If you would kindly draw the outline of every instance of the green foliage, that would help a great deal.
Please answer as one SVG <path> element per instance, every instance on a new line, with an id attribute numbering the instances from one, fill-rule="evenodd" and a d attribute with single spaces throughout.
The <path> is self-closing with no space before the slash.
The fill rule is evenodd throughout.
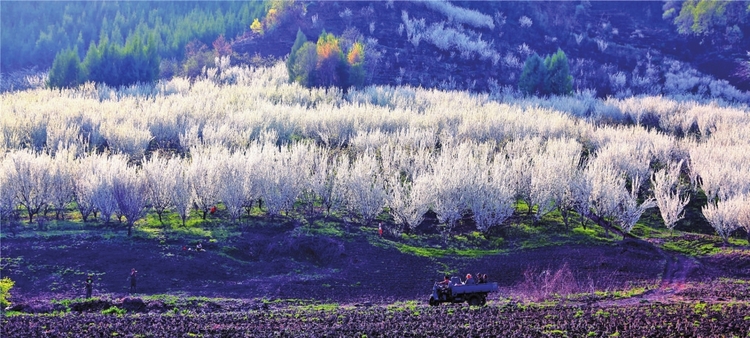
<path id="1" fill-rule="evenodd" d="M 572 77 L 570 74 L 569 65 L 567 57 L 563 51 L 559 49 L 556 53 L 543 59 L 535 53 L 529 56 L 525 62 L 524 68 L 520 76 L 518 84 L 519 90 L 526 95 L 568 95 L 572 93 Z"/>
<path id="2" fill-rule="evenodd" d="M 568 95 L 572 93 L 572 77 L 570 74 L 569 66 L 567 57 L 562 50 L 558 49 L 556 53 L 551 56 L 546 57 L 544 63 L 547 70 L 545 77 L 544 84 L 545 92 L 557 95 Z"/>
<path id="3" fill-rule="evenodd" d="M 547 70 L 541 57 L 535 53 L 527 58 L 524 65 L 524 68 L 520 76 L 518 86 L 520 91 L 526 95 L 541 95 L 545 94 L 544 87 L 543 85 Z"/>
<path id="4" fill-rule="evenodd" d="M 294 66 L 296 61 L 297 56 L 297 52 L 301 49 L 307 40 L 306 36 L 302 32 L 299 28 L 297 34 L 297 35 L 288 58 L 286 62 L 287 69 L 289 76 L 290 81 L 295 81 L 296 78 L 294 70 Z"/>
<path id="5" fill-rule="evenodd" d="M 681 3 L 677 2 L 668 2 L 664 8 L 663 18 L 668 19 L 674 17 L 673 21 L 679 33 L 685 35 L 725 37 L 729 43 L 737 43 L 742 39 L 741 34 L 742 29 L 739 27 L 746 27 L 750 6 L 745 8 L 745 2 L 737 1 L 707 0 L 689 0 Z M 679 10 L 679 15 L 675 15 Z"/>
<path id="6" fill-rule="evenodd" d="M 75 87 L 85 82 L 85 72 L 82 68 L 78 54 L 77 49 L 65 50 L 57 54 L 48 75 L 47 86 L 50 88 L 68 88 Z"/>
<path id="7" fill-rule="evenodd" d="M 711 0 L 688 0 L 683 3 L 679 15 L 675 18 L 674 22 L 680 34 L 684 34 L 705 35 L 709 33 L 714 25 L 726 25 L 726 16 L 725 16 L 727 1 Z"/>
<path id="8" fill-rule="evenodd" d="M 186 45 L 186 59 L 183 68 L 182 74 L 190 79 L 198 77 L 205 68 L 214 66 L 214 55 L 208 48 L 206 44 L 198 40 L 194 40 Z"/>
<path id="9" fill-rule="evenodd" d="M 73 87 L 88 81 L 106 84 L 113 87 L 125 86 L 141 82 L 152 82 L 158 79 L 159 71 L 159 62 L 158 49 L 155 38 L 152 34 L 144 41 L 139 34 L 135 34 L 121 47 L 111 43 L 106 39 L 102 39 L 98 45 L 91 43 L 82 64 L 79 60 L 77 50 L 65 51 L 58 54 L 49 73 L 48 86 L 52 88 L 62 88 Z"/>
<path id="10" fill-rule="evenodd" d="M 364 44 L 357 41 L 352 43 L 346 55 L 342 49 L 341 39 L 330 33 L 322 32 L 316 43 L 308 42 L 302 32 L 298 31 L 297 37 L 287 60 L 287 69 L 291 80 L 307 87 L 319 86 L 326 87 L 334 86 L 342 88 L 353 86 L 359 87 L 364 85 L 367 73 L 364 66 L 365 54 Z"/>
<path id="11" fill-rule="evenodd" d="M 16 282 L 7 277 L 3 277 L 5 278 L 0 279 L 0 311 L 11 305 L 8 299 L 10 295 L 10 291 Z"/>
<path id="12" fill-rule="evenodd" d="M 294 76 L 294 80 L 304 86 L 309 87 L 315 86 L 316 82 L 316 78 L 317 52 L 315 43 L 309 42 L 305 42 L 295 55 L 295 61 L 292 72 Z"/>
<path id="13" fill-rule="evenodd" d="M 49 2 L 1 1 L 0 6 L 2 41 L 0 45 L 0 54 L 2 69 L 51 64 L 58 51 L 77 49 L 82 52 L 93 42 L 106 40 L 115 45 L 122 46 L 135 35 L 146 37 L 153 35 L 161 58 L 168 59 L 182 59 L 185 45 L 195 39 L 207 44 L 220 35 L 233 37 L 244 32 L 253 18 L 262 17 L 267 9 L 263 1 L 187 1 L 169 2 L 147 1 L 106 1 L 88 2 L 58 1 Z"/>
<path id="14" fill-rule="evenodd" d="M 318 61 L 316 66 L 318 85 L 325 87 L 341 85 L 346 71 L 345 66 L 344 55 L 341 49 L 340 43 L 340 39 L 330 33 L 324 31 L 319 37 L 316 45 Z"/>
<path id="15" fill-rule="evenodd" d="M 349 66 L 349 72 L 348 85 L 359 87 L 363 86 L 365 80 L 366 74 L 364 67 L 365 60 L 364 59 L 365 53 L 363 44 L 359 42 L 355 42 L 350 49 L 349 53 L 347 55 L 347 62 Z"/>
<path id="16" fill-rule="evenodd" d="M 120 316 L 125 314 L 127 311 L 124 309 L 119 308 L 116 306 L 112 306 L 108 308 L 101 311 L 102 314 L 107 315 L 111 314 Z"/>

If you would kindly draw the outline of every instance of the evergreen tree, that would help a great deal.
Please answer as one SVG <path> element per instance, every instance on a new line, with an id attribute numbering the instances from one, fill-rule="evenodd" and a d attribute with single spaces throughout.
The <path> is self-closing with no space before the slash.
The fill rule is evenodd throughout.
<path id="1" fill-rule="evenodd" d="M 302 33 L 300 29 L 298 29 L 297 35 L 286 63 L 290 81 L 295 81 L 296 76 L 294 72 L 294 67 L 297 53 L 303 45 L 307 40 L 306 36 Z"/>
<path id="2" fill-rule="evenodd" d="M 88 80 L 98 83 L 103 83 L 108 75 L 103 72 L 103 50 L 106 49 L 107 44 L 107 40 L 101 40 L 98 46 L 92 41 L 84 58 L 82 65 L 85 71 L 85 75 Z"/>
<path id="3" fill-rule="evenodd" d="M 292 71 L 295 75 L 294 81 L 295 81 L 306 87 L 311 87 L 315 85 L 316 81 L 315 73 L 317 62 L 317 55 L 316 44 L 308 41 L 304 43 L 300 49 L 295 54 L 295 60 Z"/>
<path id="4" fill-rule="evenodd" d="M 544 64 L 546 68 L 546 73 L 544 79 L 544 88 L 545 93 L 560 95 L 568 95 L 572 93 L 572 76 L 570 75 L 568 59 L 566 55 L 562 50 L 558 49 L 558 51 L 554 54 L 545 58 Z"/>
<path id="5" fill-rule="evenodd" d="M 64 50 L 56 55 L 48 76 L 47 86 L 50 88 L 68 88 L 75 87 L 81 84 L 85 81 L 85 75 L 81 65 L 77 50 L 77 48 L 70 50 Z"/>
<path id="6" fill-rule="evenodd" d="M 547 69 L 543 61 L 540 56 L 535 53 L 529 56 L 525 62 L 524 68 L 519 79 L 518 87 L 521 92 L 526 95 L 542 95 L 546 94 L 544 86 L 544 81 L 547 75 Z"/>

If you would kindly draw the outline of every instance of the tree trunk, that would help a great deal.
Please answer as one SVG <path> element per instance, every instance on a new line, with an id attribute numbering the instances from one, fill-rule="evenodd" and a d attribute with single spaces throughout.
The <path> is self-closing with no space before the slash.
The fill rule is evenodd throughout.
<path id="1" fill-rule="evenodd" d="M 206 220 L 207 215 L 207 211 L 206 210 L 202 210 L 202 219 L 205 220 Z"/>
<path id="2" fill-rule="evenodd" d="M 130 237 L 131 237 L 132 233 L 132 223 L 128 222 L 128 231 L 127 236 Z"/>
<path id="3" fill-rule="evenodd" d="M 164 223 L 162 219 L 162 216 L 163 210 L 161 211 L 156 211 L 161 225 L 164 225 Z"/>
<path id="4" fill-rule="evenodd" d="M 567 210 L 567 209 L 562 208 L 558 207 L 559 210 L 563 219 L 564 224 L 566 228 L 569 228 L 569 214 Z"/>
<path id="5" fill-rule="evenodd" d="M 588 229 L 586 227 L 586 219 L 582 213 L 580 216 L 579 214 L 580 218 L 581 224 L 584 230 Z"/>
<path id="6" fill-rule="evenodd" d="M 747 229 L 746 233 L 747 231 L 747 234 L 746 235 L 748 243 L 748 246 L 750 246 L 750 229 Z"/>
<path id="7" fill-rule="evenodd" d="M 604 228 L 607 235 L 608 237 L 609 233 L 609 229 L 610 230 L 615 233 L 624 236 L 634 238 L 634 236 L 623 232 L 609 224 L 604 218 L 594 214 L 590 214 L 588 217 L 598 225 Z"/>

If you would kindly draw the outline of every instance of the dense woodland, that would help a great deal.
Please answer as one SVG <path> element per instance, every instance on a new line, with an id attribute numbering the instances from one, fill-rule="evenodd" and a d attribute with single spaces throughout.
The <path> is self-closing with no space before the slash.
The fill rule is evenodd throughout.
<path id="1" fill-rule="evenodd" d="M 748 101 L 742 92 L 750 89 L 750 64 L 743 46 L 750 44 L 747 1 L 646 2 L 635 6 L 627 2 L 469 2 L 465 3 L 433 2 L 297 2 L 289 1 L 239 2 L 99 2 L 6 2 L 2 4 L 2 72 L 6 74 L 3 89 L 26 88 L 43 82 L 53 87 L 74 86 L 89 81 L 117 86 L 181 76 L 194 78 L 208 68 L 242 64 L 269 65 L 263 58 L 284 58 L 294 62 L 301 46 L 293 46 L 298 32 L 312 43 L 327 35 L 343 61 L 358 63 L 353 77 L 330 61 L 325 76 L 299 78 L 316 85 L 404 84 L 429 88 L 458 89 L 485 92 L 518 90 L 526 63 L 535 53 L 543 59 L 562 49 L 569 63 L 573 91 L 592 90 L 597 97 L 651 95 L 703 97 Z M 25 75 L 43 73 L 41 82 Z M 314 62 L 311 52 L 302 61 Z M 357 56 L 350 60 L 353 46 Z"/>
<path id="2" fill-rule="evenodd" d="M 0 8 L 2 17 L 2 71 L 7 72 L 17 68 L 35 67 L 48 70 L 57 53 L 67 50 L 76 50 L 81 60 L 92 45 L 106 43 L 121 47 L 134 39 L 146 40 L 153 38 L 162 59 L 183 58 L 187 43 L 194 40 L 210 45 L 219 35 L 233 37 L 244 32 L 252 20 L 265 14 L 266 4 L 262 2 L 216 1 L 34 1 L 30 2 L 3 2 Z"/>

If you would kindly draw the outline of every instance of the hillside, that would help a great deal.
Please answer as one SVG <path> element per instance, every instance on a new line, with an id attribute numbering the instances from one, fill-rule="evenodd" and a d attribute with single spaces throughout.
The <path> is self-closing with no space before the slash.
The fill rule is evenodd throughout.
<path id="1" fill-rule="evenodd" d="M 323 2 L 307 4 L 304 15 L 297 14 L 266 35 L 250 35 L 233 43 L 235 52 L 282 58 L 289 54 L 298 28 L 313 42 L 322 30 L 344 36 L 361 35 L 363 40 L 376 42 L 377 65 L 372 83 L 393 85 L 406 84 L 428 88 L 463 89 L 488 92 L 501 85 L 515 88 L 525 58 L 532 52 L 544 55 L 553 54 L 558 48 L 564 50 L 570 60 L 576 90 L 594 89 L 599 97 L 627 95 L 627 88 L 633 94 L 654 94 L 653 87 L 670 86 L 667 74 L 675 72 L 672 61 L 678 61 L 707 75 L 727 81 L 741 91 L 750 91 L 750 79 L 747 75 L 747 56 L 742 46 L 750 45 L 750 34 L 744 34 L 743 40 L 728 42 L 717 37 L 708 44 L 705 37 L 678 34 L 672 22 L 661 17 L 663 2 L 596 1 L 579 4 L 572 2 L 470 2 L 455 4 L 474 11 L 474 15 L 488 20 L 492 27 L 472 25 L 454 20 L 445 12 L 441 12 L 423 2 Z M 474 52 L 462 56 L 462 46 L 446 42 L 449 47 L 440 48 L 428 36 L 431 26 L 437 24 L 447 33 L 454 26 L 459 35 L 471 41 L 487 44 L 486 58 Z M 404 12 L 412 23 L 422 20 L 421 40 L 410 36 Z M 687 80 L 703 76 L 684 69 L 676 74 Z M 627 76 L 627 83 L 617 84 L 610 78 L 619 72 Z M 683 91 L 697 93 L 700 88 L 687 86 Z M 673 89 L 665 88 L 664 94 L 677 94 Z M 528 19 L 524 25 L 522 17 Z M 652 83 L 641 83 L 644 79 Z"/>
<path id="2" fill-rule="evenodd" d="M 102 17 L 116 12 L 117 22 L 86 30 L 88 36 L 99 29 L 103 39 L 85 52 L 63 46 L 48 73 L 26 68 L 24 77 L 3 78 L 0 108 L 0 336 L 49 336 L 300 336 L 656 336 L 668 332 L 683 336 L 744 336 L 750 330 L 750 115 L 745 49 L 748 8 L 744 2 L 704 2 L 623 2 L 312 2 L 216 3 L 209 14 L 196 3 L 97 4 Z M 469 275 L 488 274 L 492 293 L 453 299 L 455 304 L 428 303 L 434 283 L 447 275 L 469 280 Z M 63 7 L 64 36 L 92 12 L 81 3 Z M 139 27 L 119 43 L 108 40 L 125 27 Z M 85 297 L 84 279 L 92 277 L 93 297 Z M 213 36 L 224 29 L 238 32 L 234 37 Z M 201 39 L 183 35 L 196 25 Z M 6 15 L 3 1 L 3 42 L 7 41 Z M 252 10 L 261 14 L 265 15 L 247 24 Z M 150 7 L 149 20 L 135 20 Z M 159 54 L 168 42 L 170 57 Z M 26 16 L 36 3 L 24 3 Z M 225 8 L 241 8 L 240 16 Z"/>

